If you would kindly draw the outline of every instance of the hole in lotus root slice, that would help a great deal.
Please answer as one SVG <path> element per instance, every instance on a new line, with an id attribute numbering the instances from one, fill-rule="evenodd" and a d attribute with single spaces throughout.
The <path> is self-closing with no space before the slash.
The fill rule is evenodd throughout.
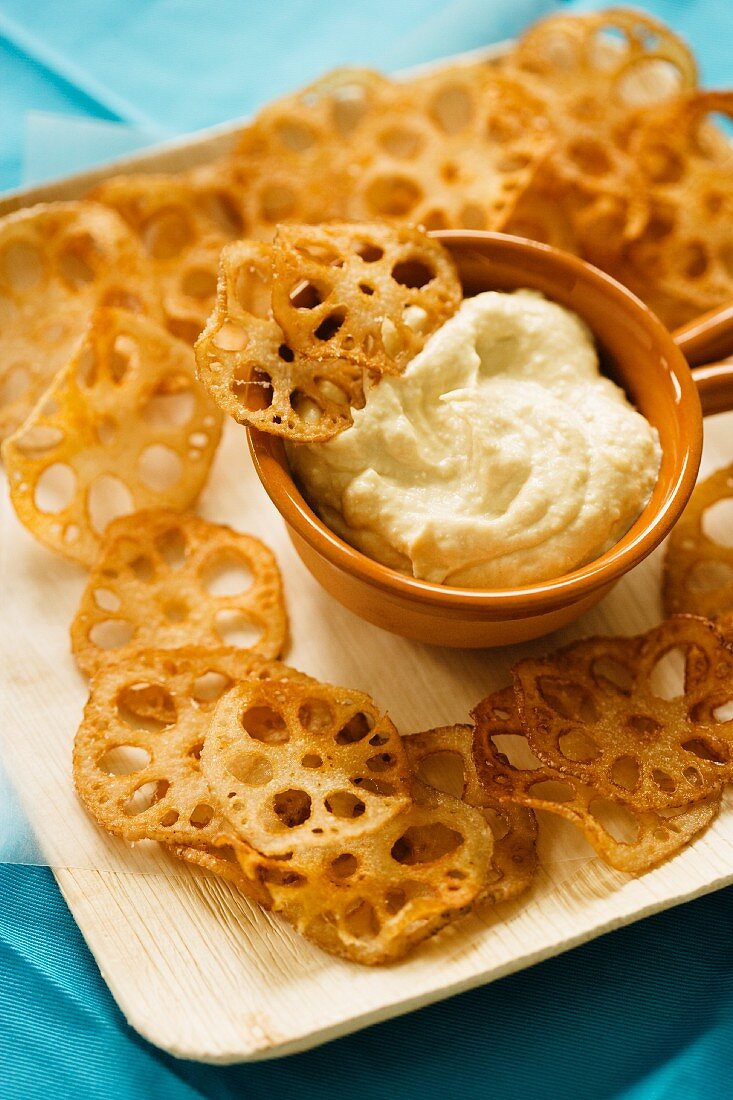
<path id="1" fill-rule="evenodd" d="M 227 246 L 221 254 L 216 306 L 196 345 L 198 376 L 218 405 L 238 422 L 299 442 L 324 440 L 347 428 L 352 422 L 351 408 L 364 407 L 363 369 L 352 362 L 325 354 L 323 341 L 319 341 L 321 356 L 317 361 L 307 359 L 290 347 L 279 325 L 269 316 L 272 258 L 270 246 L 244 240 Z M 267 290 L 267 311 L 263 316 L 261 287 Z"/>
<path id="2" fill-rule="evenodd" d="M 702 800 L 686 805 L 653 811 L 636 809 L 622 798 L 603 798 L 593 787 L 544 765 L 526 769 L 513 766 L 499 747 L 508 737 L 525 740 L 526 733 L 519 718 L 512 689 L 503 689 L 481 702 L 473 713 L 476 723 L 474 747 L 476 766 L 488 792 L 507 806 L 544 810 L 564 818 L 579 828 L 600 857 L 617 870 L 636 875 L 645 873 L 680 851 L 713 821 L 720 809 L 721 789 L 715 790 Z M 563 797 L 557 797 L 561 786 Z"/>
<path id="3" fill-rule="evenodd" d="M 309 681 L 307 677 L 276 662 L 238 651 L 190 646 L 170 651 L 128 649 L 124 662 L 104 666 L 92 680 L 89 699 L 74 744 L 74 776 L 78 794 L 93 817 L 106 830 L 129 841 L 148 839 L 187 846 L 206 847 L 218 836 L 232 832 L 214 805 L 199 760 L 200 749 L 216 703 L 201 699 L 201 677 L 217 676 L 234 685 L 250 676 Z"/>
<path id="4" fill-rule="evenodd" d="M 203 328 L 214 304 L 219 253 L 229 241 L 246 235 L 248 231 L 240 188 L 231 170 L 222 164 L 200 167 L 175 176 L 163 175 L 116 176 L 97 186 L 90 194 L 95 200 L 115 210 L 140 239 L 150 259 L 150 264 L 161 289 L 168 326 L 172 333 L 189 344 L 193 343 Z"/>
<path id="5" fill-rule="evenodd" d="M 287 343 L 297 353 L 317 360 L 326 355 L 341 356 L 377 374 L 398 374 L 424 345 L 429 335 L 454 313 L 461 301 L 461 287 L 452 261 L 443 247 L 412 227 L 365 224 L 332 223 L 321 227 L 280 226 L 274 240 L 272 303 L 274 317 L 282 329 Z M 307 308 L 299 307 L 294 292 L 303 285 L 318 288 L 320 301 Z M 405 320 L 405 311 L 411 307 L 421 311 L 419 329 Z M 336 256 L 336 262 L 321 258 L 324 251 Z M 360 285 L 367 283 L 372 293 L 365 294 Z M 370 260 L 376 250 L 380 258 Z"/>
<path id="6" fill-rule="evenodd" d="M 273 553 L 256 538 L 204 520 L 191 513 L 182 514 L 161 510 L 142 512 L 116 520 L 109 528 L 71 627 L 72 649 L 80 668 L 90 676 L 107 658 L 107 651 L 95 641 L 95 630 L 100 622 L 111 619 L 109 612 L 99 606 L 94 594 L 101 586 L 117 600 L 116 620 L 123 620 L 130 629 L 129 646 L 149 645 L 164 650 L 192 643 L 221 648 L 221 615 L 235 616 L 257 624 L 257 639 L 248 651 L 270 658 L 281 654 L 287 635 L 287 621 L 280 575 Z M 252 578 L 248 588 L 229 594 L 214 595 L 210 588 L 212 574 L 221 563 L 239 562 Z M 114 659 L 119 659 L 121 651 L 117 648 Z"/>
<path id="7" fill-rule="evenodd" d="M 521 721 L 531 748 L 546 765 L 593 787 L 598 796 L 617 798 L 636 811 L 658 811 L 699 801 L 716 792 L 733 774 L 726 725 L 716 723 L 712 712 L 719 702 L 733 697 L 733 655 L 712 623 L 700 618 L 679 615 L 647 633 L 633 638 L 588 638 L 542 659 L 521 661 L 513 670 Z M 654 671 L 673 649 L 684 652 L 684 686 L 680 694 L 661 693 Z M 623 694 L 609 681 L 594 674 L 602 657 L 634 671 L 628 694 Z M 595 747 L 593 759 L 572 758 L 563 752 L 560 742 L 571 718 L 573 729 Z M 620 775 L 618 760 L 634 761 L 638 773 L 633 788 L 629 789 L 628 767 Z M 542 687 L 549 681 L 577 688 L 555 697 Z M 573 714 L 572 700 L 584 701 L 587 692 L 592 698 L 594 712 L 583 715 L 581 704 Z M 710 746 L 709 760 L 692 751 L 699 740 Z"/>
<path id="8" fill-rule="evenodd" d="M 468 724 L 436 728 L 404 738 L 403 742 L 410 765 L 421 783 L 442 793 L 458 799 L 480 811 L 493 835 L 494 844 L 486 874 L 488 883 L 487 898 L 496 904 L 518 896 L 531 885 L 537 864 L 536 846 L 537 828 L 535 816 L 531 810 L 498 800 L 484 786 L 473 756 L 474 728 Z"/>
<path id="9" fill-rule="evenodd" d="M 733 465 L 721 469 L 696 486 L 684 512 L 668 539 L 663 573 L 663 600 L 666 614 L 686 612 L 713 618 L 733 611 L 733 547 L 712 538 L 705 527 L 706 514 L 722 502 L 733 500 Z"/>
<path id="10" fill-rule="evenodd" d="M 21 521 L 38 540 L 62 554 L 90 567 L 98 556 L 102 536 L 111 519 L 123 514 L 159 506 L 185 510 L 195 500 L 206 480 L 221 432 L 221 416 L 213 403 L 196 382 L 192 352 L 149 319 L 107 307 L 96 311 L 79 348 L 53 381 L 47 395 L 17 432 L 4 443 L 3 453 L 10 481 L 12 503 Z M 184 395 L 191 400 L 191 415 L 185 424 L 152 422 L 141 415 L 152 399 Z M 72 491 L 49 512 L 40 493 L 50 474 L 59 467 L 69 470 L 74 480 Z M 40 431 L 55 433 L 56 442 L 39 451 L 25 444 Z M 93 375 L 79 369 L 86 352 L 92 356 L 95 366 Z M 120 375 L 120 341 L 129 346 Z M 199 446 L 191 448 L 192 432 L 198 437 Z"/>
<path id="11" fill-rule="evenodd" d="M 230 692 L 219 703 L 203 748 L 202 763 L 214 797 L 240 837 L 267 855 L 280 856 L 303 847 L 323 846 L 365 835 L 380 829 L 409 803 L 408 768 L 399 735 L 387 717 L 379 713 L 367 695 L 327 685 L 247 681 Z M 371 788 L 368 762 L 375 752 L 366 737 L 345 740 L 339 736 L 354 718 L 368 720 L 364 724 L 384 737 L 390 761 L 379 777 L 389 782 L 389 790 Z M 255 753 L 270 764 L 270 779 L 257 785 L 240 779 L 242 754 Z"/>
<path id="12" fill-rule="evenodd" d="M 124 298 L 128 307 L 162 321 L 158 289 L 144 251 L 116 213 L 90 202 L 40 204 L 0 219 L 0 441 L 21 426 L 56 374 L 67 366 L 96 306 Z M 71 267 L 72 273 L 86 272 L 84 278 L 67 278 Z"/>
<path id="13" fill-rule="evenodd" d="M 415 783 L 415 801 L 375 832 L 355 837 L 347 842 L 320 847 L 294 845 L 293 857 L 286 861 L 265 857 L 249 846 L 235 846 L 245 877 L 267 885 L 274 911 L 285 917 L 298 931 L 326 951 L 368 965 L 386 963 L 402 957 L 416 945 L 462 915 L 486 894 L 493 838 L 481 813 L 457 800 Z M 393 857 L 411 847 L 414 837 L 421 838 L 421 853 L 433 857 L 408 864 Z M 435 845 L 431 838 L 450 836 L 451 844 Z"/>

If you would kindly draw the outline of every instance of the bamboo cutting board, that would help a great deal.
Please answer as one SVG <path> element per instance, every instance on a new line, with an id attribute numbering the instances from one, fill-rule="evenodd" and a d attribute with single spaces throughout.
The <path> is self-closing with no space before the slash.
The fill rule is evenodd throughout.
<path id="1" fill-rule="evenodd" d="M 75 798 L 71 774 L 71 746 L 87 693 L 69 653 L 68 628 L 85 582 L 83 570 L 44 551 L 18 524 L 3 492 L 0 558 L 0 594 L 4 627 L 0 650 L 5 688 L 0 704 L 0 746 L 6 767 L 64 895 L 107 983 L 130 1024 L 151 1042 L 181 1057 L 224 1063 L 272 1057 L 301 1050 L 516 971 L 632 921 L 733 882 L 733 799 L 730 794 L 715 825 L 686 851 L 649 875 L 635 880 L 603 865 L 577 831 L 557 817 L 540 814 L 539 870 L 533 890 L 518 901 L 483 909 L 429 941 L 400 964 L 374 971 L 331 958 L 292 933 L 278 918 L 257 910 L 226 883 L 176 863 L 155 845 L 128 846 L 98 831 Z M 327 596 L 301 565 L 251 466 L 243 430 L 230 423 L 199 509 L 205 517 L 259 535 L 275 550 L 284 576 L 293 640 L 286 661 L 319 678 L 368 691 L 404 733 L 467 720 L 469 709 L 488 692 L 506 683 L 510 666 L 520 658 L 593 633 L 637 633 L 660 621 L 659 552 L 626 576 L 604 602 L 569 629 L 537 642 L 496 651 L 447 651 L 400 639 L 362 622 Z M 159 152 L 128 159 L 114 171 L 176 169 L 220 153 L 232 137 L 227 128 Z M 75 197 L 112 169 L 108 167 L 0 201 L 0 214 L 33 201 Z M 703 474 L 730 462 L 733 413 L 707 421 Z"/>

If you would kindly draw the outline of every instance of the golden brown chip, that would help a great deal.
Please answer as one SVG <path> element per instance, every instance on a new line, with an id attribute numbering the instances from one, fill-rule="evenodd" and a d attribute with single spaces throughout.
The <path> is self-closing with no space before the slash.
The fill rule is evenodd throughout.
<path id="1" fill-rule="evenodd" d="M 74 745 L 74 779 L 80 797 L 95 820 L 108 831 L 127 840 L 149 839 L 186 847 L 206 847 L 229 831 L 211 798 L 200 764 L 203 742 L 217 699 L 235 684 L 248 677 L 308 679 L 287 667 L 243 651 L 189 646 L 174 650 L 128 650 L 123 663 L 103 665 L 90 684 L 90 695 Z"/>
<path id="2" fill-rule="evenodd" d="M 278 324 L 270 317 L 272 256 L 270 246 L 245 240 L 228 246 L 222 252 L 216 308 L 196 345 L 198 376 L 219 406 L 239 422 L 301 443 L 328 439 L 352 424 L 351 408 L 364 405 L 363 370 L 348 360 L 329 358 L 315 362 L 306 360 L 289 347 Z"/>
<path id="3" fill-rule="evenodd" d="M 267 156 L 291 166 L 318 156 L 322 173 L 326 165 L 322 158 L 323 148 L 332 144 L 336 146 L 358 139 L 360 127 L 391 89 L 391 82 L 373 70 L 343 67 L 332 70 L 310 85 L 263 108 L 252 122 L 241 133 L 234 154 L 248 164 L 255 158 Z"/>
<path id="4" fill-rule="evenodd" d="M 461 285 L 452 259 L 442 245 L 410 226 L 334 223 L 319 227 L 279 226 L 273 247 L 272 311 L 293 353 L 312 359 L 314 373 L 320 359 L 347 359 L 376 374 L 399 374 L 422 348 L 430 335 L 457 310 L 462 296 Z"/>
<path id="5" fill-rule="evenodd" d="M 686 612 L 713 619 L 733 611 L 733 547 L 721 544 L 706 534 L 704 527 L 705 513 L 719 502 L 733 498 L 733 464 L 717 471 L 711 476 L 696 486 L 682 516 L 674 528 L 668 540 L 664 565 L 663 590 L 664 609 L 667 614 Z"/>
<path id="6" fill-rule="evenodd" d="M 679 98 L 655 110 L 642 113 L 636 119 L 628 141 L 629 150 L 644 177 L 648 214 L 644 224 L 612 262 L 602 257 L 610 273 L 630 286 L 671 328 L 684 324 L 698 315 L 733 298 L 733 149 L 728 138 L 710 120 L 717 113 L 733 119 L 733 93 L 702 92 Z"/>
<path id="7" fill-rule="evenodd" d="M 116 213 L 88 201 L 36 205 L 0 219 L 0 440 L 11 434 L 24 420 L 57 372 L 69 362 L 96 305 L 119 306 L 163 320 L 158 289 L 143 250 Z"/>
<path id="8" fill-rule="evenodd" d="M 413 792 L 415 801 L 396 817 L 385 823 L 377 832 L 325 848 L 298 849 L 291 859 L 281 860 L 265 857 L 246 845 L 235 846 L 245 877 L 263 885 L 270 894 L 272 909 L 286 918 L 298 931 L 326 951 L 365 965 L 383 964 L 401 958 L 416 945 L 468 911 L 486 893 L 486 870 L 491 861 L 492 837 L 480 812 L 450 797 L 416 784 Z"/>
<path id="9" fill-rule="evenodd" d="M 643 178 L 621 140 L 630 115 L 635 109 L 674 99 L 680 93 L 697 87 L 697 71 L 694 57 L 686 44 L 661 22 L 631 9 L 609 9 L 599 12 L 574 15 L 556 14 L 535 23 L 522 35 L 502 66 L 545 100 L 558 144 L 550 161 L 556 192 L 562 194 L 572 185 L 586 201 L 622 190 L 627 200 L 624 229 L 637 227 L 645 218 Z"/>
<path id="10" fill-rule="evenodd" d="M 360 692 L 324 684 L 245 682 L 222 699 L 213 717 L 202 755 L 202 766 L 217 805 L 239 837 L 262 853 L 275 856 L 367 835 L 383 827 L 409 804 L 408 767 L 399 735 L 387 716 L 380 714 L 369 697 Z"/>
<path id="11" fill-rule="evenodd" d="M 429 229 L 502 229 L 522 192 L 528 187 L 555 143 L 542 101 L 530 93 L 524 85 L 487 66 L 466 68 L 454 67 L 394 85 L 378 109 L 372 112 L 360 130 L 358 148 L 351 149 L 353 181 L 348 196 L 348 218 L 355 220 L 387 219 L 405 221 Z"/>
<path id="12" fill-rule="evenodd" d="M 279 656 L 288 633 L 281 579 L 275 558 L 267 546 L 254 537 L 206 521 L 191 513 L 179 514 L 162 510 L 138 513 L 111 523 L 71 627 L 72 649 L 80 668 L 90 675 L 106 663 L 125 661 L 128 647 L 149 646 L 164 650 L 191 644 L 216 648 L 224 645 L 241 646 L 266 658 Z"/>
<path id="13" fill-rule="evenodd" d="M 522 660 L 513 671 L 519 713 L 529 744 L 543 763 L 590 786 L 600 795 L 620 799 L 634 810 L 665 810 L 705 799 L 733 777 L 733 723 L 727 719 L 725 707 L 733 698 L 733 653 L 713 625 L 705 619 L 679 615 L 644 634 L 630 638 L 589 638 L 540 659 Z M 684 674 L 675 677 L 673 652 L 683 664 Z"/>
<path id="14" fill-rule="evenodd" d="M 184 510 L 193 504 L 205 482 L 221 435 L 221 414 L 196 379 L 193 352 L 152 321 L 121 309 L 107 307 L 96 310 L 78 348 L 20 428 L 2 445 L 12 503 L 21 521 L 35 537 L 58 552 L 90 567 L 96 559 L 107 524 L 116 515 L 160 506 Z"/>
<path id="15" fill-rule="evenodd" d="M 551 812 L 564 818 L 581 829 L 600 857 L 615 869 L 632 874 L 644 874 L 678 852 L 713 821 L 720 808 L 721 788 L 700 802 L 665 810 L 635 810 L 621 798 L 605 798 L 573 776 L 543 765 L 532 753 L 517 712 L 513 689 L 509 688 L 495 693 L 481 702 L 473 712 L 476 723 L 475 755 L 478 771 L 486 788 L 497 800 Z M 521 766 L 513 766 L 508 755 L 521 757 Z"/>
<path id="16" fill-rule="evenodd" d="M 580 250 L 574 219 L 557 196 L 537 186 L 530 189 L 521 196 L 503 229 L 506 233 L 523 237 L 577 254 Z"/>
<path id="17" fill-rule="evenodd" d="M 493 834 L 494 845 L 487 877 L 488 884 L 487 897 L 494 904 L 516 897 L 528 888 L 535 874 L 537 862 L 536 849 L 537 824 L 532 810 L 496 798 L 484 785 L 474 762 L 473 749 L 474 731 L 471 725 L 456 725 L 434 729 L 403 738 L 403 742 L 411 768 L 423 784 L 459 799 L 468 805 L 480 810 Z"/>
<path id="18" fill-rule="evenodd" d="M 242 187 L 227 166 L 216 162 L 178 175 L 153 175 L 115 176 L 103 182 L 90 193 L 90 197 L 116 211 L 141 240 L 161 289 L 169 330 L 189 344 L 193 344 L 203 328 L 214 304 L 220 251 L 230 240 L 249 235 L 251 227 L 245 220 Z"/>

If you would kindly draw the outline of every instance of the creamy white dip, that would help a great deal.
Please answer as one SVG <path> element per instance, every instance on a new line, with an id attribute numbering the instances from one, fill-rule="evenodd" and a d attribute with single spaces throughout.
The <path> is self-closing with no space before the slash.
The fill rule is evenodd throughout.
<path id="1" fill-rule="evenodd" d="M 288 447 L 291 467 L 314 509 L 337 534 L 375 560 L 427 581 L 481 588 L 511 587 L 554 578 L 594 559 L 619 540 L 642 511 L 657 479 L 661 455 L 657 431 L 631 406 L 620 388 L 601 375 L 591 331 L 576 314 L 532 291 L 488 292 L 465 300 L 456 314 L 437 331 L 400 377 L 384 378 L 369 390 L 365 408 L 355 411 L 353 426 L 326 443 Z"/>

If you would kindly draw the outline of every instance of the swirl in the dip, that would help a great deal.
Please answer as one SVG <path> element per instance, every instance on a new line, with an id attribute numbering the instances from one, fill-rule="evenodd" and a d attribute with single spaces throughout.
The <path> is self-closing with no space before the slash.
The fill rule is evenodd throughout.
<path id="1" fill-rule="evenodd" d="M 506 588 L 555 578 L 601 555 L 629 529 L 648 501 L 658 474 L 661 454 L 656 430 L 630 405 L 623 391 L 601 374 L 591 332 L 576 314 L 530 290 L 512 293 L 488 292 L 464 301 L 457 313 L 436 332 L 399 378 L 384 378 L 369 390 L 365 408 L 354 412 L 354 425 L 328 443 L 288 447 L 291 466 L 313 508 L 336 533 L 373 559 L 424 580 L 467 587 Z"/>

